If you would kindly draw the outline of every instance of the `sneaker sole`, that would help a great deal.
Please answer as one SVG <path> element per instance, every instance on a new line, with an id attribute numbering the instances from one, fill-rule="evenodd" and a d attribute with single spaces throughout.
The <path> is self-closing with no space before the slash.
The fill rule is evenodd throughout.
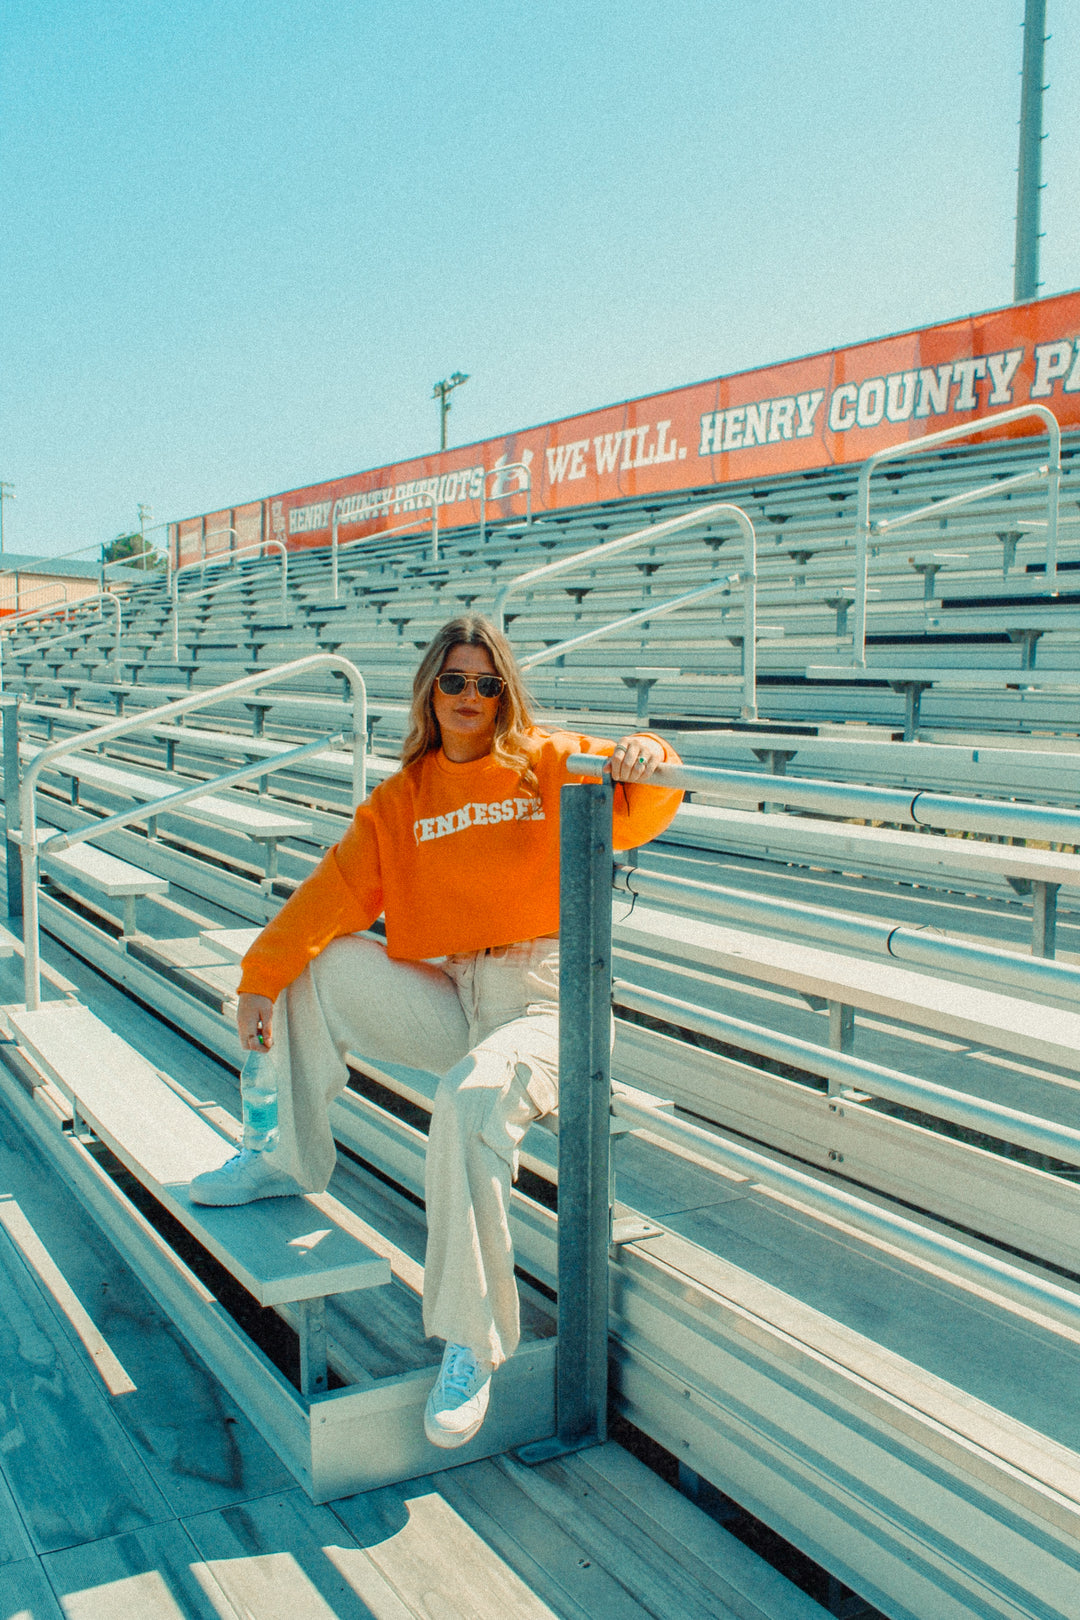
<path id="1" fill-rule="evenodd" d="M 246 1196 L 228 1197 L 200 1196 L 189 1189 L 189 1198 L 192 1203 L 206 1207 L 236 1207 L 274 1197 L 303 1196 L 301 1189 L 294 1187 L 284 1187 L 276 1189 L 267 1189 Z"/>
<path id="2" fill-rule="evenodd" d="M 453 1449 L 465 1445 L 478 1433 L 484 1422 L 486 1414 L 464 1431 L 447 1431 L 429 1421 L 425 1412 L 424 1428 L 426 1437 L 430 1443 L 440 1449 Z"/>
<path id="3" fill-rule="evenodd" d="M 449 1430 L 442 1427 L 432 1415 L 430 1406 L 425 1406 L 424 1419 L 424 1430 L 427 1438 L 431 1444 L 441 1449 L 454 1449 L 467 1443 L 479 1432 L 488 1414 L 489 1404 L 485 1403 L 484 1407 L 479 1416 L 466 1428 L 459 1430 Z"/>

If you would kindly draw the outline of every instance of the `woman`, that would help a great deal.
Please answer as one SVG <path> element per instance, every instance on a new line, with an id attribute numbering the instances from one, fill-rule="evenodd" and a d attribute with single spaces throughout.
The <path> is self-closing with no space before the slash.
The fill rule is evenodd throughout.
<path id="1" fill-rule="evenodd" d="M 617 850 L 647 841 L 670 823 L 682 795 L 648 784 L 657 766 L 676 757 L 658 737 L 642 732 L 613 743 L 534 727 L 519 669 L 506 638 L 481 616 L 468 614 L 446 623 L 428 646 L 417 672 L 401 770 L 380 785 L 357 810 L 349 830 L 268 924 L 244 959 L 237 1015 L 242 1050 L 275 1049 L 279 1094 L 279 1143 L 269 1154 L 242 1151 L 220 1169 L 194 1178 L 190 1194 L 197 1203 L 230 1204 L 327 1187 L 337 1158 L 327 1108 L 347 1082 L 347 1053 L 440 1073 L 427 1147 L 425 1191 L 428 1223 L 423 1306 L 425 1333 L 447 1340 L 442 1367 L 425 1412 L 425 1433 L 439 1447 L 460 1446 L 477 1431 L 486 1412 L 491 1372 L 514 1353 L 519 1339 L 518 1300 L 509 1225 L 510 1188 L 524 1131 L 557 1104 L 558 1043 L 559 797 L 569 754 L 609 753 L 614 782 L 613 833 Z M 359 935 L 384 914 L 387 945 Z"/>

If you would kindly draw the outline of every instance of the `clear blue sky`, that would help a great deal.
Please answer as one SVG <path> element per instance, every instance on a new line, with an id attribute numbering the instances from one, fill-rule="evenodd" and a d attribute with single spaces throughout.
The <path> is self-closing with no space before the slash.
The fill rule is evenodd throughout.
<path id="1" fill-rule="evenodd" d="M 1023 0 L 518 0 L 292 0 L 1 0 L 0 38 L 0 476 L 17 487 L 3 517 L 7 549 L 49 554 L 133 528 L 138 500 L 171 519 L 437 447 L 433 383 L 458 368 L 471 378 L 453 397 L 450 441 L 460 443 L 630 396 L 1010 302 Z M 1043 279 L 1047 294 L 1080 284 L 1080 5 L 1048 0 Z"/>

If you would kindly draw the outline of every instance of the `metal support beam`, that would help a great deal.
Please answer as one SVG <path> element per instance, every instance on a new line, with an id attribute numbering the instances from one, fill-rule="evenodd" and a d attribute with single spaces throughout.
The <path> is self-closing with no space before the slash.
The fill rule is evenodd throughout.
<path id="1" fill-rule="evenodd" d="M 797 749 L 784 749 L 772 747 L 753 748 L 754 756 L 763 762 L 768 762 L 771 775 L 782 776 L 786 774 L 786 765 L 797 754 Z M 765 813 L 774 813 L 780 806 L 763 801 L 758 808 Z"/>
<path id="2" fill-rule="evenodd" d="M 328 1387 L 328 1376 L 325 1319 L 325 1298 L 298 1301 L 297 1305 L 300 1358 L 300 1381 L 302 1394 L 308 1396 L 325 1393 Z"/>
<path id="3" fill-rule="evenodd" d="M 1054 958 L 1056 946 L 1056 927 L 1057 895 L 1060 885 L 1056 883 L 1036 881 L 1033 886 L 1032 955 L 1044 958 Z"/>
<path id="4" fill-rule="evenodd" d="M 21 825 L 20 816 L 19 784 L 20 780 L 18 718 L 19 695 L 5 693 L 0 699 L 3 734 L 3 769 L 5 816 L 5 838 L 7 885 L 7 910 L 9 917 L 21 917 L 23 911 L 21 856 L 18 845 L 12 841 L 12 833 L 17 834 Z"/>
<path id="5" fill-rule="evenodd" d="M 636 707 L 635 720 L 638 725 L 647 727 L 649 721 L 650 695 L 652 688 L 659 679 L 676 677 L 679 672 L 677 668 L 665 668 L 663 669 L 641 669 L 632 675 L 623 674 L 620 679 L 636 694 Z"/>
<path id="6" fill-rule="evenodd" d="M 831 999 L 828 1003 L 829 1019 L 829 1046 L 832 1051 L 848 1054 L 854 1052 L 855 1038 L 855 1030 L 854 1007 Z"/>
<path id="7" fill-rule="evenodd" d="M 558 1164 L 558 1335 L 556 1389 L 557 1433 L 552 1440 L 522 1449 L 521 1460 L 534 1463 L 605 1441 L 608 1367 L 608 1267 L 611 1221 L 609 1182 L 610 1124 L 612 836 L 612 787 L 605 782 L 565 786 L 561 795 L 560 1118 Z"/>
<path id="8" fill-rule="evenodd" d="M 1040 629 L 1011 629 L 1007 633 L 1011 642 L 1020 642 L 1022 649 L 1021 668 L 1025 670 L 1033 670 L 1036 666 L 1037 644 L 1044 632 Z"/>
<path id="9" fill-rule="evenodd" d="M 891 681 L 892 690 L 903 693 L 905 700 L 904 742 L 915 741 L 920 720 L 921 695 L 926 689 L 933 685 L 933 681 Z"/>

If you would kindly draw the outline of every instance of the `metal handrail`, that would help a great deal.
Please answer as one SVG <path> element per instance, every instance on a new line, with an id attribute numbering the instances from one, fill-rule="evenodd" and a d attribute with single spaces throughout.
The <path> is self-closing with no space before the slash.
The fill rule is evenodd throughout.
<path id="1" fill-rule="evenodd" d="M 356 807 L 366 796 L 367 695 L 364 678 L 354 664 L 337 654 L 319 653 L 180 699 L 134 716 L 118 719 L 73 738 L 66 738 L 45 748 L 30 764 L 20 784 L 21 846 L 24 918 L 24 980 L 26 1009 L 35 1011 L 40 1005 L 40 954 L 38 885 L 39 843 L 37 833 L 35 791 L 40 774 L 64 757 L 107 742 L 128 733 L 316 669 L 333 669 L 345 675 L 352 693 L 353 803 Z M 287 755 L 260 761 L 229 776 L 230 781 L 268 774 L 299 756 L 291 749 Z M 165 795 L 162 800 L 142 804 L 120 814 L 125 820 L 146 819 L 164 804 L 178 802 L 175 795 Z M 205 782 L 185 797 L 208 793 L 214 784 Z M 102 823 L 87 831 L 87 838 L 100 832 Z M 303 753 L 317 745 L 304 745 Z M 317 746 L 327 746 L 321 738 Z"/>
<path id="2" fill-rule="evenodd" d="M 740 574 L 732 574 L 708 585 L 670 600 L 585 632 L 520 659 L 519 666 L 524 671 L 562 656 L 569 651 L 616 633 L 621 632 L 717 594 L 730 594 L 731 586 L 740 581 Z M 756 719 L 756 694 L 751 684 L 749 690 L 744 688 L 744 702 L 741 712 L 741 718 Z M 743 679 L 746 680 L 745 636 L 743 642 Z"/>
<path id="3" fill-rule="evenodd" d="M 1080 845 L 1080 811 L 990 799 L 966 798 L 917 790 L 856 786 L 805 777 L 776 776 L 681 764 L 658 765 L 649 780 L 659 786 L 717 794 L 730 806 L 770 801 L 835 817 L 898 822 L 939 831 L 967 832 L 979 835 L 1021 837 L 1051 843 Z M 611 762 L 604 756 L 570 755 L 566 768 L 575 775 L 599 776 Z"/>
<path id="4" fill-rule="evenodd" d="M 744 718 L 756 718 L 756 643 L 757 623 L 756 600 L 756 535 L 752 522 L 741 507 L 724 502 L 706 505 L 675 517 L 525 572 L 503 586 L 496 595 L 493 616 L 500 630 L 505 630 L 505 605 L 513 592 L 542 578 L 547 578 L 655 541 L 670 533 L 723 516 L 735 518 L 746 543 L 746 565 L 739 576 L 744 587 L 743 645 Z M 601 634 L 626 621 L 617 621 L 614 626 L 602 627 Z M 725 576 L 721 589 L 729 583 L 732 576 Z"/>
<path id="5" fill-rule="evenodd" d="M 230 563 L 250 552 L 276 548 L 282 552 L 281 593 L 282 611 L 287 612 L 288 558 L 287 548 L 282 542 L 273 540 L 262 540 L 227 554 L 227 559 Z M 172 649 L 174 662 L 179 659 L 179 619 L 180 601 L 178 583 L 180 573 L 190 569 L 206 567 L 204 561 L 185 564 L 173 571 L 171 578 L 171 598 Z M 232 588 L 238 588 L 246 582 L 238 578 L 220 583 L 187 593 L 184 599 L 185 603 Z"/>
<path id="6" fill-rule="evenodd" d="M 230 525 L 207 532 L 203 532 L 201 536 L 202 564 L 216 561 L 219 557 L 231 560 L 235 554 L 234 547 L 230 544 L 228 551 L 208 557 L 207 550 L 207 541 L 223 533 L 227 534 L 234 539 L 239 539 L 238 532 L 234 526 Z"/>
<path id="7" fill-rule="evenodd" d="M 271 774 L 303 758 L 319 752 L 344 739 L 346 733 L 340 732 L 323 735 L 312 741 L 238 767 L 219 776 L 202 780 L 189 787 L 152 800 L 142 800 L 129 810 L 119 812 L 81 828 L 64 833 L 47 834 L 37 846 L 51 856 L 119 829 L 137 820 L 145 820 L 178 808 L 185 804 L 253 778 Z"/>
<path id="8" fill-rule="evenodd" d="M 229 525 L 221 528 L 199 533 L 201 556 L 192 563 L 179 564 L 175 569 L 171 565 L 171 552 L 168 553 L 167 583 L 171 586 L 172 577 L 177 573 L 196 567 L 204 569 L 208 561 L 212 563 L 221 558 L 228 560 L 235 554 L 231 546 L 228 551 L 208 557 L 206 547 L 207 540 L 223 533 L 239 539 L 238 532 L 234 526 Z M 171 526 L 171 524 L 159 524 L 154 527 Z M 266 542 L 260 541 L 260 546 Z"/>
<path id="9" fill-rule="evenodd" d="M 1047 511 L 1046 588 L 1052 592 L 1057 590 L 1057 534 L 1061 472 L 1060 429 L 1056 417 L 1048 408 L 1038 405 L 1026 405 L 878 451 L 864 461 L 859 471 L 857 505 L 856 566 L 852 666 L 865 669 L 868 557 L 871 534 L 884 532 L 933 513 L 1000 494 L 1001 490 L 1047 479 Z M 929 504 L 903 516 L 872 523 L 870 517 L 870 479 L 875 469 L 883 462 L 906 457 L 941 444 L 967 438 L 1031 416 L 1044 421 L 1050 444 L 1049 466 Z"/>
<path id="10" fill-rule="evenodd" d="M 351 546 L 376 539 L 380 540 L 395 533 L 405 532 L 415 527 L 415 523 L 411 522 L 372 534 L 366 534 L 343 543 L 337 539 L 340 520 L 339 510 L 340 500 L 336 500 L 333 507 L 331 526 L 331 565 L 332 599 L 337 602 L 339 593 L 338 568 L 338 552 Z M 431 505 L 432 560 L 437 563 L 439 555 L 438 503 L 430 491 L 422 491 L 408 499 L 426 499 Z M 346 521 L 364 522 L 365 518 L 347 518 Z"/>
<path id="11" fill-rule="evenodd" d="M 1051 960 L 956 939 L 891 922 L 852 916 L 836 910 L 788 900 L 774 899 L 716 884 L 662 874 L 617 864 L 614 871 L 615 891 L 647 901 L 655 901 L 749 925 L 802 934 L 859 952 L 860 956 L 875 955 L 933 971 L 943 971 L 970 977 L 988 978 L 1017 992 L 1080 1001 L 1080 969 Z"/>
<path id="12" fill-rule="evenodd" d="M 49 557 L 38 559 L 41 563 L 46 563 L 71 559 L 89 550 L 102 551 L 104 548 L 101 542 L 90 542 L 84 545 L 64 553 Z M 27 570 L 19 567 L 0 569 L 0 579 L 11 577 Z"/>
<path id="13" fill-rule="evenodd" d="M 61 590 L 63 594 L 59 602 L 52 602 L 38 609 L 15 609 L 11 614 L 4 614 L 0 620 L 0 624 L 9 624 L 16 620 L 21 621 L 37 616 L 46 616 L 60 608 L 68 608 L 74 604 L 68 594 L 68 584 L 59 581 L 53 584 L 34 587 L 27 591 L 17 591 L 16 601 L 27 596 L 36 597 L 47 591 Z M 75 602 L 83 599 L 76 597 Z"/>
<path id="14" fill-rule="evenodd" d="M 114 643 L 114 663 L 119 676 L 122 629 L 122 610 L 119 597 L 113 592 L 105 592 L 77 600 L 80 607 L 95 602 L 112 604 L 115 609 L 116 619 Z M 67 631 L 43 643 L 34 644 L 34 653 L 45 652 L 50 648 L 76 639 L 94 627 L 83 624 L 76 629 Z M 0 691 L 3 691 L 3 635 L 0 633 Z M 103 623 L 106 615 L 101 610 L 95 623 Z M 7 628 L 0 620 L 0 632 Z"/>
<path id="15" fill-rule="evenodd" d="M 29 620 L 35 618 L 45 618 L 56 615 L 62 611 L 69 614 L 72 607 L 77 606 L 83 599 L 78 597 L 73 603 L 65 596 L 61 602 L 49 604 L 40 608 L 20 610 L 0 617 L 0 631 L 6 631 L 10 628 L 20 628 Z M 58 587 L 49 586 L 44 588 L 53 589 Z"/>
<path id="16" fill-rule="evenodd" d="M 526 499 L 526 525 L 531 528 L 532 520 L 531 483 L 531 468 L 529 463 L 523 461 L 507 463 L 490 469 L 483 474 L 481 493 L 481 510 L 479 532 L 479 541 L 482 546 L 485 540 L 486 524 L 487 482 L 490 477 L 516 472 L 523 481 L 523 486 Z M 521 492 L 521 486 L 517 490 L 511 491 L 508 495 L 492 496 L 492 501 L 507 499 L 512 495 Z"/>

